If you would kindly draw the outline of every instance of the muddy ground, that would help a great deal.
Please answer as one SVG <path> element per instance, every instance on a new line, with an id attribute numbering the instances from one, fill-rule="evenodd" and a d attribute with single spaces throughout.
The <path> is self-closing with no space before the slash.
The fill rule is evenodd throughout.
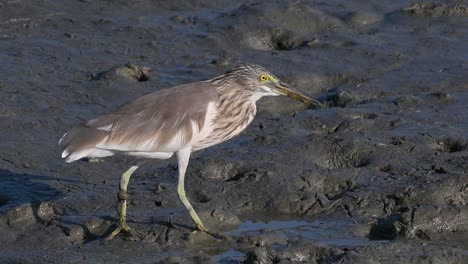
<path id="1" fill-rule="evenodd" d="M 412 263 L 468 263 L 468 4 L 464 1 L 233 1 L 229 0 L 111 1 L 69 1 L 3 0 L 0 6 L 0 263 Z M 288 98 L 265 98 L 258 102 L 259 113 L 248 129 L 235 139 L 194 154 L 188 170 L 187 194 L 208 227 L 232 236 L 227 240 L 218 240 L 204 234 L 191 232 L 193 225 L 175 192 L 177 167 L 175 159 L 149 162 L 137 171 L 130 184 L 129 225 L 144 234 L 139 240 L 121 236 L 103 245 L 100 238 L 111 230 L 116 221 L 116 194 L 120 174 L 138 160 L 118 155 L 99 163 L 83 161 L 67 164 L 61 160 L 57 140 L 71 127 L 141 95 L 178 84 L 211 78 L 241 63 L 259 63 L 293 85 L 324 101 L 324 109 L 310 109 Z"/>

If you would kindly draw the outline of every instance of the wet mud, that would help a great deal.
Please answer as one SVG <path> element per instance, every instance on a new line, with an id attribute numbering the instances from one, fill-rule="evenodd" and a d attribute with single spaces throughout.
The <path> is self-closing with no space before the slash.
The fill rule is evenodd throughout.
<path id="1" fill-rule="evenodd" d="M 463 1 L 200 1 L 181 0 L 161 1 L 15 1 L 0 1 L 0 263 L 468 263 L 468 26 L 468 5 Z M 81 161 L 66 165 L 60 158 L 57 140 L 73 125 L 113 109 L 120 104 L 144 94 L 185 82 L 208 79 L 244 62 L 259 63 L 291 84 L 320 99 L 325 107 L 313 110 L 288 98 L 265 98 L 258 102 L 258 115 L 246 131 L 231 141 L 194 153 L 187 172 L 187 195 L 208 227 L 230 237 L 223 241 L 192 230 L 193 223 L 176 195 L 177 165 L 175 159 L 149 162 L 137 170 L 129 185 L 129 225 L 139 232 L 139 236 L 120 236 L 104 245 L 101 240 L 116 224 L 116 194 L 121 173 L 139 160 L 118 155 L 100 162 Z"/>

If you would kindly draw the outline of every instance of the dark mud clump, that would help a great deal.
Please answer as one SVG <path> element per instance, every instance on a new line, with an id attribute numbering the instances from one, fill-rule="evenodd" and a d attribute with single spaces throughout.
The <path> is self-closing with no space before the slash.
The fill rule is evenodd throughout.
<path id="1" fill-rule="evenodd" d="M 344 251 L 337 249 L 318 245 L 304 241 L 299 241 L 286 248 L 282 248 L 278 249 L 273 247 L 260 247 L 248 252 L 246 260 L 244 263 L 252 264 L 275 263 L 279 263 L 284 261 L 293 262 L 320 263 L 331 263 L 339 261 L 344 254 Z"/>
<path id="2" fill-rule="evenodd" d="M 438 151 L 443 152 L 447 152 L 451 153 L 455 152 L 464 151 L 468 148 L 468 142 L 465 140 L 461 138 L 456 138 L 448 137 L 437 141 L 436 144 L 435 149 Z"/>
<path id="3" fill-rule="evenodd" d="M 368 162 L 368 153 L 361 147 L 352 142 L 339 138 L 333 138 L 329 140 L 322 140 L 318 146 L 317 144 L 314 148 L 315 155 L 313 156 L 315 161 L 322 166 L 330 169 L 339 168 L 360 167 L 365 166 Z"/>
<path id="4" fill-rule="evenodd" d="M 403 10 L 414 15 L 430 16 L 434 17 L 447 16 L 468 16 L 468 6 L 464 4 L 447 4 L 441 3 L 430 2 L 426 3 L 417 3 Z"/>

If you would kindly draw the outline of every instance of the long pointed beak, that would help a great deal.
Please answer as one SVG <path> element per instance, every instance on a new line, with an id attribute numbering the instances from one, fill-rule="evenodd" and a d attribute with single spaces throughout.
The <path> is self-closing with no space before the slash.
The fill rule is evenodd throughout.
<path id="1" fill-rule="evenodd" d="M 313 106 L 317 108 L 321 108 L 322 104 L 318 101 L 317 100 L 312 98 L 301 91 L 283 82 L 279 82 L 275 87 L 277 89 L 278 93 L 289 97 L 296 100 L 300 101 L 309 105 L 309 106 Z"/>

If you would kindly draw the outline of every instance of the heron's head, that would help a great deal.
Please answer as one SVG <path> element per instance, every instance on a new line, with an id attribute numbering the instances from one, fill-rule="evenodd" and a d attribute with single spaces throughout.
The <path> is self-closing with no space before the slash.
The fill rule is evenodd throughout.
<path id="1" fill-rule="evenodd" d="M 321 106 L 321 103 L 307 95 L 301 91 L 282 81 L 277 77 L 266 69 L 256 64 L 247 64 L 235 68 L 226 73 L 226 77 L 232 78 L 239 84 L 242 89 L 246 89 L 254 93 L 259 98 L 263 96 L 271 96 L 284 95 L 307 104 L 316 106 L 317 107 Z"/>

